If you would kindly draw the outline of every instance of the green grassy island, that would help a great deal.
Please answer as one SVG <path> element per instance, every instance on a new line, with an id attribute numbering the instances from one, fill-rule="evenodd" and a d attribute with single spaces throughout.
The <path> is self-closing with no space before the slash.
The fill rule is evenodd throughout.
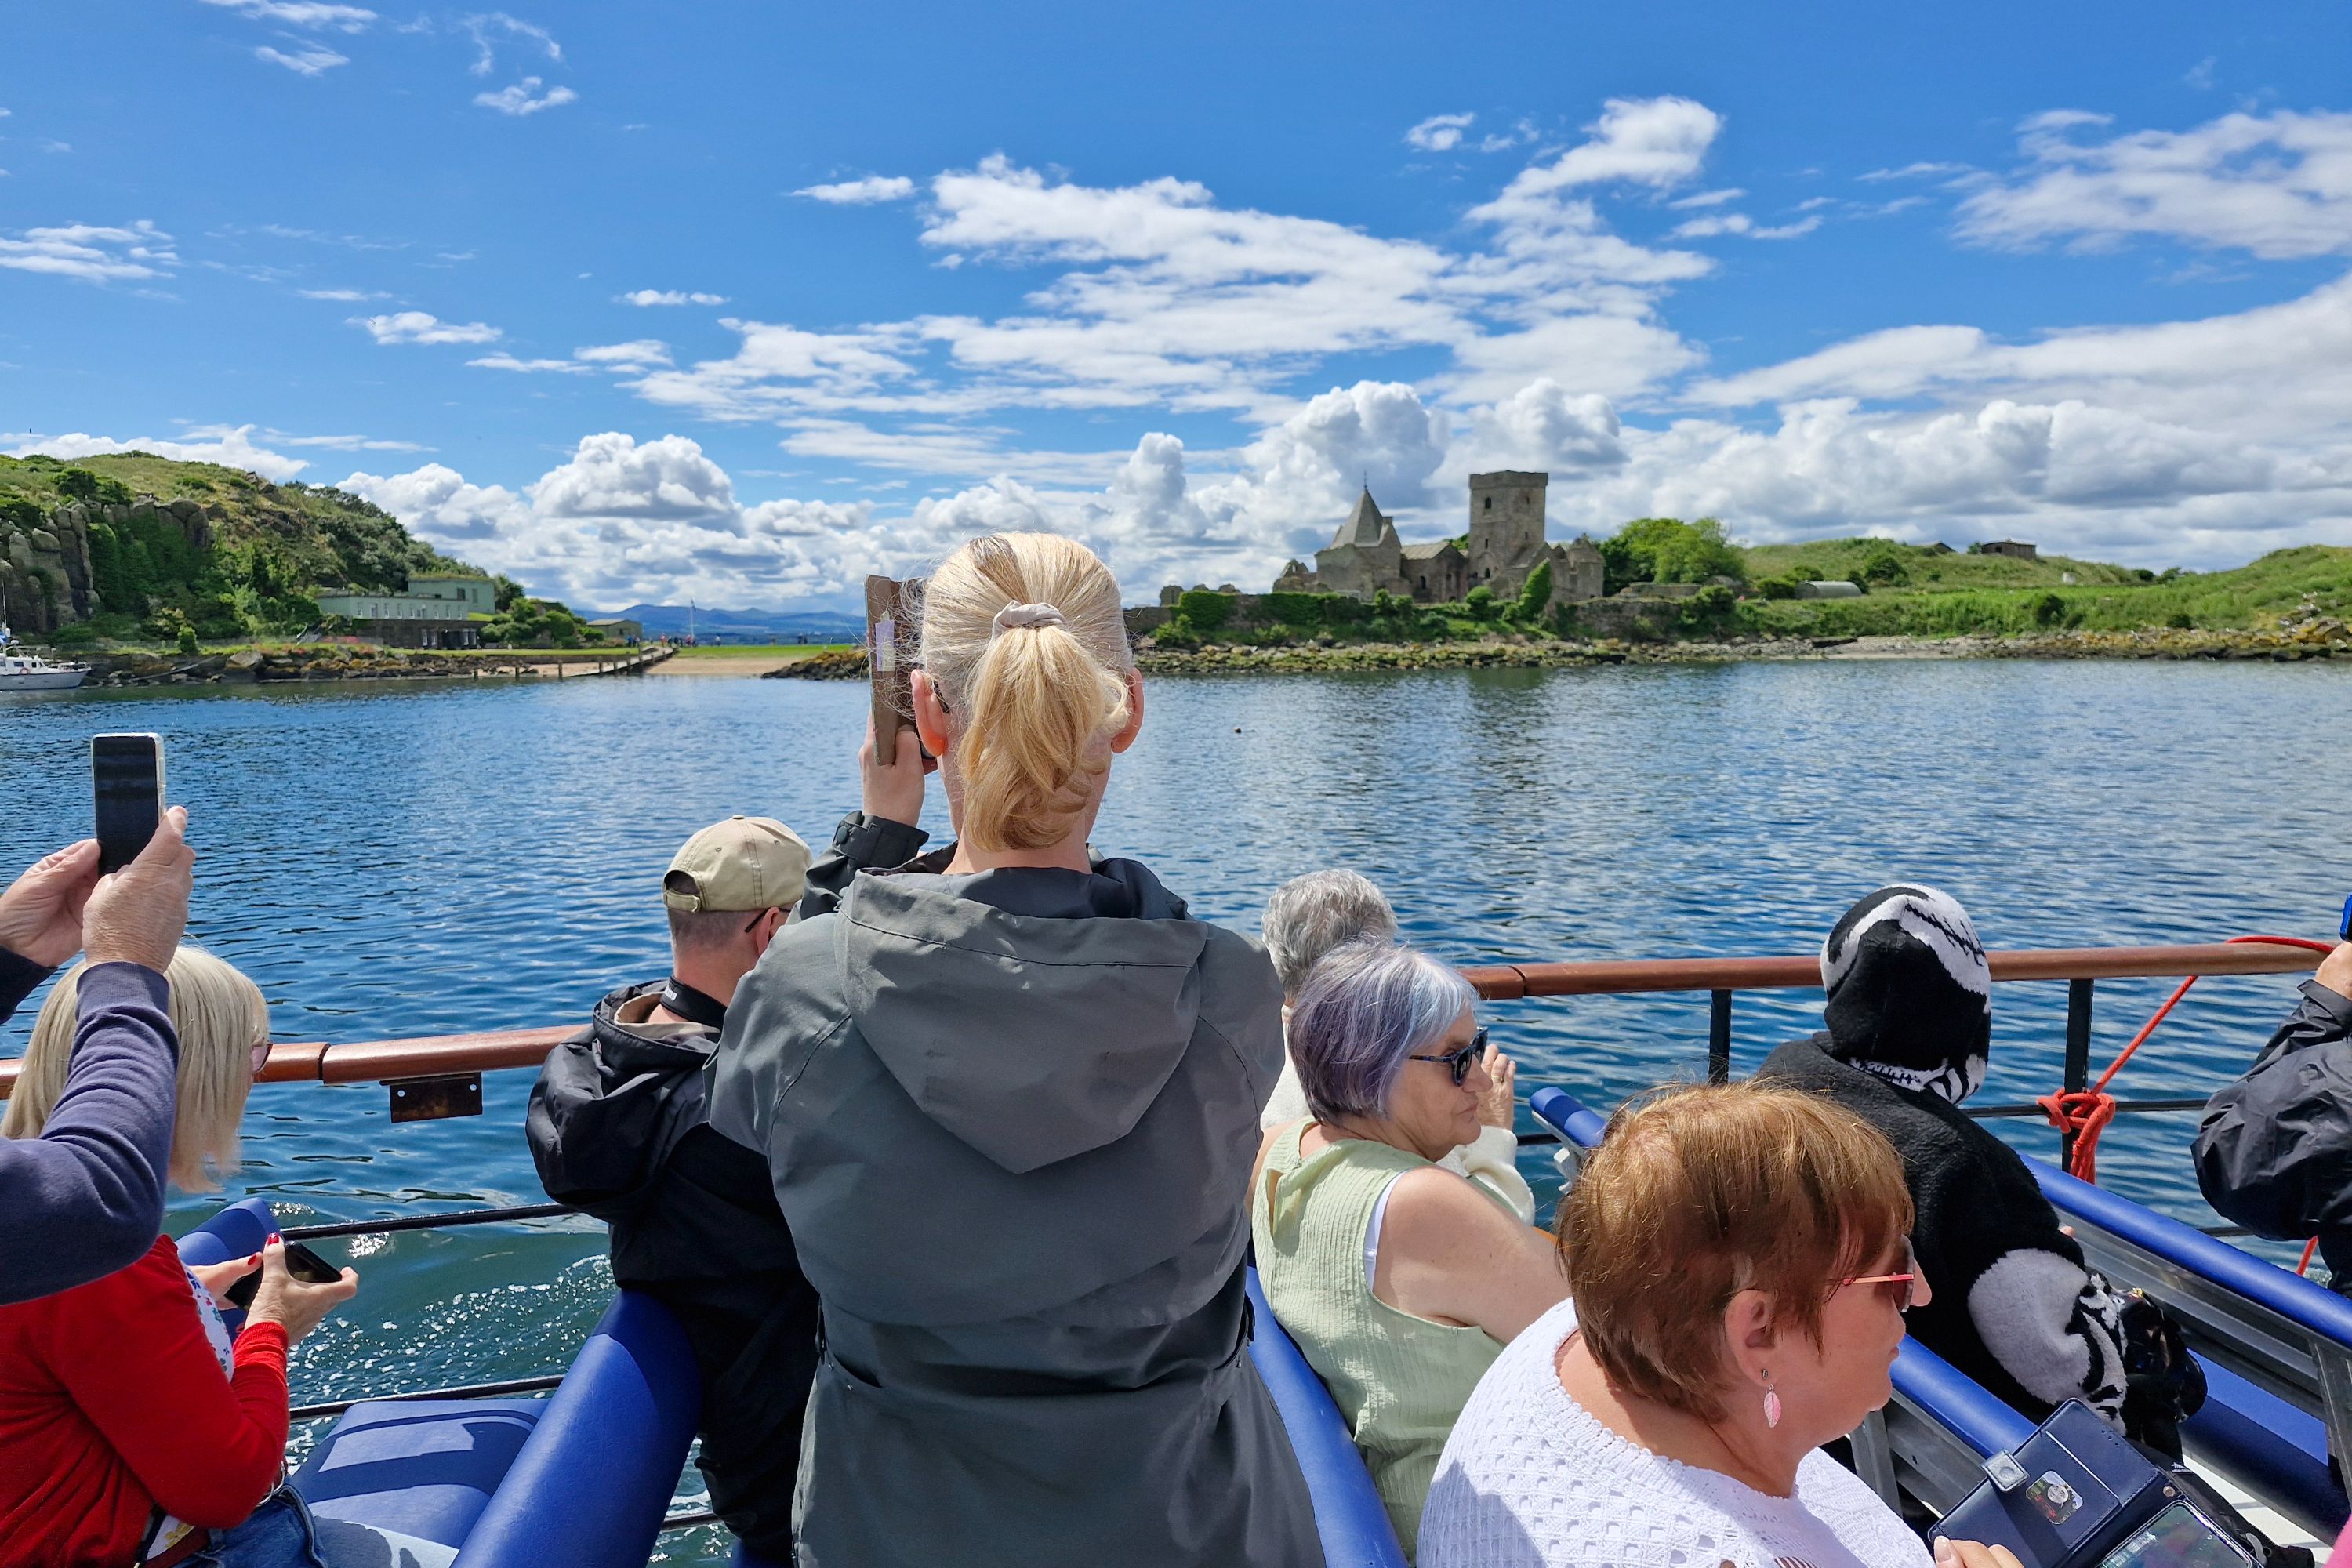
<path id="1" fill-rule="evenodd" d="M 2312 545 L 2276 551 L 2247 565 L 2220 572 L 2151 571 L 2063 557 L 2035 557 L 1856 537 L 1743 548 L 1711 520 L 1642 519 L 1600 543 L 1607 575 L 1601 598 L 1573 604 L 1552 602 L 1542 567 L 1515 602 L 1475 589 L 1460 604 L 1417 604 L 1382 592 L 1370 600 L 1324 594 L 1243 595 L 1196 588 L 1153 610 L 1129 612 L 1148 667 L 1159 669 L 1564 663 L 1596 658 L 1663 658 L 1785 657 L 1882 638 L 1908 645 L 1857 650 L 1950 655 L 2024 653 L 2154 657 L 2352 657 L 2352 548 Z"/>

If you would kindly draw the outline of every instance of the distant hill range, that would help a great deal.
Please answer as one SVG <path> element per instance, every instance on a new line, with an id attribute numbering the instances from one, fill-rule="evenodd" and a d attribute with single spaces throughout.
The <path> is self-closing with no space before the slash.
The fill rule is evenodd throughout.
<path id="1" fill-rule="evenodd" d="M 698 641 L 706 643 L 716 637 L 727 644 L 791 644 L 804 637 L 813 644 L 862 641 L 865 627 L 862 618 L 836 612 L 813 611 L 792 612 L 748 610 L 638 604 L 618 611 L 580 611 L 585 619 L 625 618 L 640 622 L 647 637 L 687 637 L 690 626 Z"/>

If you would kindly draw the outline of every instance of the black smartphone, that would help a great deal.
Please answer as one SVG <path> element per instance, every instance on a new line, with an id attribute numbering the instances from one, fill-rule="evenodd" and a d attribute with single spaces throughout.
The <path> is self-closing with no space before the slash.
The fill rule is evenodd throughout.
<path id="1" fill-rule="evenodd" d="M 285 1257 L 289 1274 L 296 1279 L 319 1284 L 334 1283 L 341 1279 L 341 1271 L 299 1241 L 285 1244 Z M 232 1285 L 226 1295 L 230 1303 L 240 1310 L 248 1309 L 257 1290 L 262 1270 L 257 1267 Z"/>
<path id="2" fill-rule="evenodd" d="M 116 733 L 93 736 L 90 745 L 96 838 L 100 846 L 101 872 L 119 870 L 138 857 L 156 832 L 164 801 L 164 756 L 162 737 L 152 733 Z"/>

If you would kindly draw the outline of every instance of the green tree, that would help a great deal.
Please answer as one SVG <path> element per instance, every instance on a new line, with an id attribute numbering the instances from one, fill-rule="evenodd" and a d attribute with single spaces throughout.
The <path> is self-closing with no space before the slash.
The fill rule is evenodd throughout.
<path id="1" fill-rule="evenodd" d="M 1903 549 L 1893 542 L 1882 540 L 1873 542 L 1865 551 L 1857 571 L 1856 581 L 1869 584 L 1900 585 L 1908 583 L 1909 572 Z"/>
<path id="2" fill-rule="evenodd" d="M 1721 584 L 1710 584 L 1684 602 L 1677 616 L 1681 626 L 1689 630 L 1715 630 L 1722 626 L 1732 617 L 1738 596 L 1733 589 Z"/>
<path id="3" fill-rule="evenodd" d="M 1745 580 L 1745 564 L 1738 549 L 1729 542 L 1718 521 L 1707 517 L 1690 523 L 1672 518 L 1646 518 L 1633 521 L 1600 545 L 1604 563 L 1604 592 L 1613 593 L 1634 582 L 1701 583 L 1718 575 Z"/>
<path id="4" fill-rule="evenodd" d="M 1524 584 L 1515 607 L 1514 619 L 1530 622 L 1538 620 L 1550 602 L 1552 588 L 1552 573 L 1550 561 L 1545 560 L 1538 563 Z"/>
<path id="5" fill-rule="evenodd" d="M 1471 589 L 1465 597 L 1465 604 L 1472 618 L 1483 622 L 1493 621 L 1496 616 L 1496 597 L 1491 588 L 1482 584 Z"/>
<path id="6" fill-rule="evenodd" d="M 493 576 L 494 593 L 494 610 L 505 613 L 525 597 L 525 591 L 518 582 L 503 574 Z"/>
<path id="7" fill-rule="evenodd" d="M 177 645 L 179 652 L 184 655 L 194 655 L 201 651 L 195 628 L 192 625 L 183 624 L 178 631 Z"/>

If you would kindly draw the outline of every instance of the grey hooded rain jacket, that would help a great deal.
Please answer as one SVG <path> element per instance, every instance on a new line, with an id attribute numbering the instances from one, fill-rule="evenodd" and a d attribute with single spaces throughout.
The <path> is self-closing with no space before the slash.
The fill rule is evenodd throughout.
<path id="1" fill-rule="evenodd" d="M 1139 864 L 1107 859 L 1088 873 L 1041 868 L 858 875 L 835 912 L 785 928 L 737 993 L 714 1073 L 710 1125 L 766 1156 L 803 1267 L 823 1300 L 825 1344 L 814 1384 L 796 1512 L 802 1568 L 877 1568 L 886 1564 L 1315 1568 L 1323 1562 L 1305 1483 L 1247 1349 L 1245 1185 L 1259 1138 L 1256 1121 L 1283 1056 L 1279 985 L 1266 959 L 1240 936 L 1197 920 Z"/>

